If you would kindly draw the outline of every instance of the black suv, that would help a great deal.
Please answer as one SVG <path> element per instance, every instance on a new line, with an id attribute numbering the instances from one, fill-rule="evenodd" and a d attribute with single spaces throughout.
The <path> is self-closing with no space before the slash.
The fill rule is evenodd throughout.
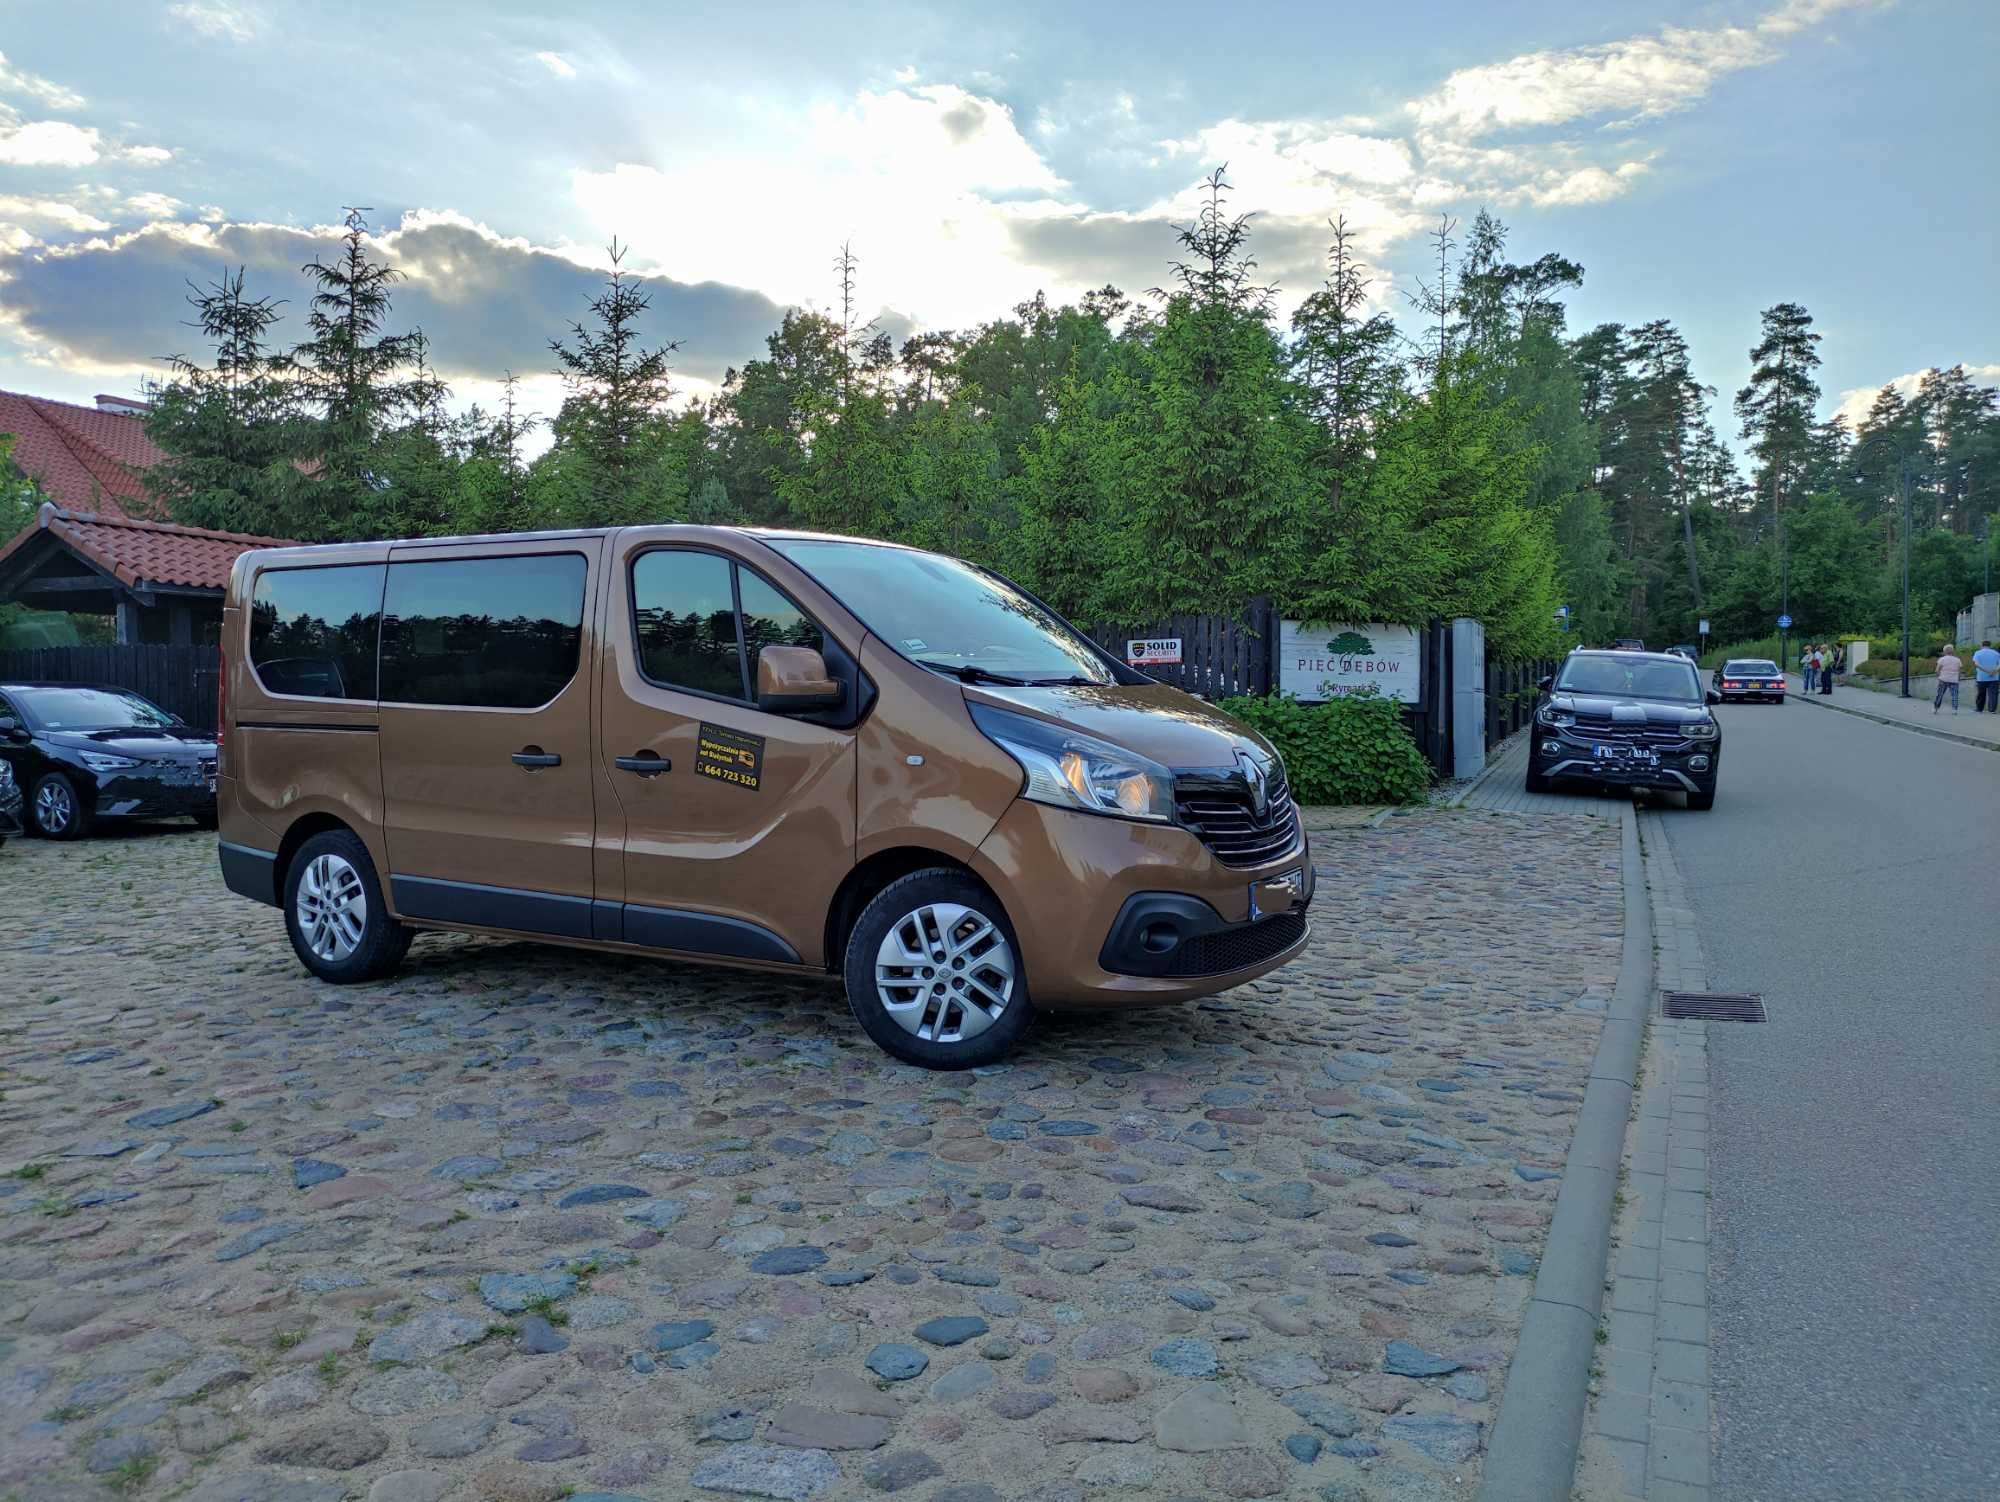
<path id="1" fill-rule="evenodd" d="M 217 745 L 213 733 L 194 729 L 142 696 L 122 688 L 72 683 L 0 683 L 0 759 L 9 763 L 27 802 L 26 819 L 33 832 L 54 839 L 78 839 L 99 819 L 188 816 L 209 829 L 216 824 Z"/>
<path id="2" fill-rule="evenodd" d="M 1720 761 L 1722 730 L 1708 708 L 1721 697 L 1703 688 L 1693 663 L 1673 654 L 1626 651 L 1579 650 L 1570 654 L 1557 674 L 1541 682 L 1543 697 L 1535 712 L 1526 788 L 1532 792 L 1547 792 L 1559 779 L 1685 792 L 1690 809 L 1707 810 L 1713 806 Z"/>

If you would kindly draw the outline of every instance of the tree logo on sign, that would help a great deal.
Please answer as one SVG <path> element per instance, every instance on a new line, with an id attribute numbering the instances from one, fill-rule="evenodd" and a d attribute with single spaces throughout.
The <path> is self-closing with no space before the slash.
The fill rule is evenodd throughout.
<path id="1" fill-rule="evenodd" d="M 1330 641 L 1327 649 L 1330 656 L 1366 656 L 1373 655 L 1375 651 L 1373 644 L 1366 636 L 1354 631 L 1344 631 Z"/>

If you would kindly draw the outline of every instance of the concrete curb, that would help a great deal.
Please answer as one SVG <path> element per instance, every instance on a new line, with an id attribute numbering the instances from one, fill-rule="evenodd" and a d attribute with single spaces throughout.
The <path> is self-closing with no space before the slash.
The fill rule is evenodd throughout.
<path id="1" fill-rule="evenodd" d="M 1546 1502 L 1571 1495 L 1587 1402 L 1587 1388 L 1603 1303 L 1614 1201 L 1653 984 L 1652 922 L 1634 810 L 1621 811 L 1625 924 L 1621 968 L 1609 1016 L 1604 1024 L 1565 1168 L 1563 1183 L 1482 1473 L 1478 1502 Z"/>
<path id="2" fill-rule="evenodd" d="M 1791 694 L 1787 696 L 1798 698 L 1816 707 L 1828 709 L 1892 727 L 1989 751 L 2000 752 L 2000 742 L 1970 736 L 1942 729 L 1909 722 L 1903 719 L 1874 713 L 1847 705 L 1826 702 L 1826 696 L 1801 693 Z"/>

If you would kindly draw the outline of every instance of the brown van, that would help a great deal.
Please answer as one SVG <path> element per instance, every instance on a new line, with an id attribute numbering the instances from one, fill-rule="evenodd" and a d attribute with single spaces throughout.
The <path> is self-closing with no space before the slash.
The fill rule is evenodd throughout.
<path id="1" fill-rule="evenodd" d="M 718 527 L 655 527 L 262 550 L 237 559 L 226 602 L 219 802 L 221 870 L 231 890 L 281 908 L 300 961 L 329 982 L 367 981 L 395 968 L 418 928 L 466 931 L 793 973 L 840 973 L 860 1024 L 890 1054 L 932 1068 L 976 1067 L 1003 1056 L 1038 1006 L 1152 1004 L 1206 996 L 1274 969 L 1304 946 L 1313 867 L 1278 755 L 1240 722 L 1113 659 L 1035 598 L 991 571 L 917 549 L 848 538 Z"/>

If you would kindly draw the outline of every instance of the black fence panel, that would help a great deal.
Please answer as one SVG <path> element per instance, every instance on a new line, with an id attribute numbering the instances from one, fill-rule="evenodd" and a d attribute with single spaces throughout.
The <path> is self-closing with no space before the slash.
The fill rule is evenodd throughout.
<path id="1" fill-rule="evenodd" d="M 67 647 L 0 650 L 0 682 L 78 682 L 129 689 L 163 707 L 191 726 L 210 729 L 217 724 L 218 654 L 214 647 L 125 644 L 103 644 Z"/>
<path id="2" fill-rule="evenodd" d="M 1485 741 L 1489 751 L 1530 722 L 1535 704 L 1538 682 L 1554 673 L 1558 664 L 1554 658 L 1544 658 L 1499 664 L 1489 659 L 1485 667 L 1486 714 Z"/>
<path id="3" fill-rule="evenodd" d="M 1177 664 L 1148 661 L 1136 665 L 1149 676 L 1212 701 L 1228 697 L 1265 695 L 1273 691 L 1277 619 L 1267 598 L 1252 600 L 1240 617 L 1216 614 L 1177 615 L 1138 628 L 1096 627 L 1087 632 L 1098 645 L 1122 661 L 1128 660 L 1128 644 L 1134 640 L 1179 639 L 1182 661 Z"/>

